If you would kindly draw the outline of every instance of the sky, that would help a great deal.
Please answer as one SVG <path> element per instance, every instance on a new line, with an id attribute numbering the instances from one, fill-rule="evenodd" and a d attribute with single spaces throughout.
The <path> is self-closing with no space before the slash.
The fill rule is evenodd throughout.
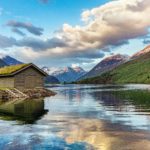
<path id="1" fill-rule="evenodd" d="M 26 63 L 32 62 L 40 66 L 55 67 L 76 66 L 80 66 L 87 70 L 91 69 L 93 67 L 101 60 L 108 56 L 120 53 L 123 54 L 131 55 L 140 50 L 141 50 L 150 43 L 150 36 L 149 32 L 150 22 L 150 0 L 75 0 L 0 0 L 0 53 L 12 56 Z"/>

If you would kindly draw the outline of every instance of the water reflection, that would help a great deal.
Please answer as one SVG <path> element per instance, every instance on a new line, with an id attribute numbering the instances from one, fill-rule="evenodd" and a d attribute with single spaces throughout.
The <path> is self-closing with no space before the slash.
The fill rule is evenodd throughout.
<path id="1" fill-rule="evenodd" d="M 1 101 L 0 104 L 0 115 L 1 119 L 10 120 L 19 120 L 23 122 L 24 123 L 33 123 L 37 120 L 49 110 L 47 110 L 44 109 L 44 100 L 42 99 L 39 99 L 35 100 L 12 100 L 8 102 L 5 102 Z"/>
<path id="2" fill-rule="evenodd" d="M 143 132 L 137 131 L 136 132 L 132 131 L 133 132 L 123 129 L 125 128 L 120 125 L 116 124 L 110 124 L 109 122 L 99 121 L 96 119 L 90 119 L 92 120 L 86 119 L 74 119 L 76 120 L 71 120 L 67 123 L 70 123 L 64 127 L 65 128 L 56 134 L 60 137 L 66 138 L 65 139 L 69 144 L 77 142 L 84 142 L 90 144 L 91 146 L 92 144 L 94 149 L 103 150 L 123 150 L 134 149 L 139 150 L 143 149 L 145 150 L 149 150 L 150 146 L 150 138 L 148 133 L 147 132 Z"/>
<path id="3" fill-rule="evenodd" d="M 26 119 L 30 118 L 29 124 L 18 124 L 13 117 L 10 121 L 0 119 L 0 149 L 23 150 L 21 149 L 37 150 L 41 149 L 48 150 L 46 149 L 55 150 L 96 150 L 94 149 L 103 150 L 127 150 L 131 149 L 142 150 L 150 150 L 150 110 L 149 112 L 150 104 L 150 95 L 149 91 L 144 91 L 150 87 L 141 85 L 141 88 L 145 90 L 138 90 L 140 85 L 127 85 L 123 86 L 101 85 L 97 86 L 93 85 L 65 85 L 61 86 L 52 87 L 50 88 L 57 92 L 56 96 L 44 99 L 44 100 L 16 101 L 7 102 L 0 105 L 0 111 L 4 113 L 9 113 L 20 118 Z M 43 115 L 46 109 L 48 112 L 44 115 Z"/>

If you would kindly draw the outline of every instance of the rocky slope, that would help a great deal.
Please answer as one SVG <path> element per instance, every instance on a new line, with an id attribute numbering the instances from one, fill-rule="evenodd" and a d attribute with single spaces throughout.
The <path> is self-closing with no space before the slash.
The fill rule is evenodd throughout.
<path id="1" fill-rule="evenodd" d="M 97 76 L 101 74 L 111 70 L 124 63 L 129 60 L 129 57 L 126 55 L 117 54 L 117 55 L 112 56 L 108 57 L 103 60 L 98 64 L 91 70 L 86 74 L 84 75 L 86 76 L 81 77 L 80 80 L 83 79 L 92 77 Z"/>
<path id="2" fill-rule="evenodd" d="M 134 54 L 131 58 L 131 59 L 135 59 L 139 57 L 148 53 L 150 53 L 150 45 L 148 46 L 142 50 Z"/>
<path id="3" fill-rule="evenodd" d="M 101 75 L 96 77 L 83 80 L 77 83 L 85 83 L 98 84 L 105 83 L 103 84 L 110 83 L 115 83 L 119 84 L 130 83 L 142 83 L 149 84 L 150 82 L 150 51 L 147 49 L 148 47 L 147 48 L 143 49 L 147 51 L 144 52 L 143 50 L 139 52 L 133 55 L 129 61 L 123 64 L 122 64 L 114 69 L 105 73 L 101 74 Z"/>

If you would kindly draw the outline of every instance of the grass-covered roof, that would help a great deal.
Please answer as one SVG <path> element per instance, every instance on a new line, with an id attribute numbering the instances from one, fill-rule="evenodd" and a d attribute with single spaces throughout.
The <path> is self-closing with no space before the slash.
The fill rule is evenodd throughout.
<path id="1" fill-rule="evenodd" d="M 9 75 L 18 71 L 30 65 L 31 64 L 20 64 L 18 65 L 8 66 L 1 68 L 0 69 L 0 75 Z"/>

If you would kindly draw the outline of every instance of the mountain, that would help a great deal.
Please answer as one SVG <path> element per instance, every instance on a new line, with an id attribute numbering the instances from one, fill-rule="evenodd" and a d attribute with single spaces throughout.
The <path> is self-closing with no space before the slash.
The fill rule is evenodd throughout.
<path id="1" fill-rule="evenodd" d="M 2 57 L 1 58 L 1 59 L 5 64 L 10 65 L 14 65 L 21 64 L 23 63 L 14 58 L 7 55 Z"/>
<path id="2" fill-rule="evenodd" d="M 80 67 L 73 67 L 57 68 L 51 68 L 43 67 L 42 69 L 45 71 L 50 75 L 55 77 L 61 82 L 71 82 L 75 81 L 86 73 L 85 70 L 84 70 Z"/>
<path id="3" fill-rule="evenodd" d="M 131 58 L 131 59 L 135 59 L 141 56 L 150 52 L 150 45 L 148 46 L 142 50 L 134 54 Z"/>
<path id="4" fill-rule="evenodd" d="M 48 67 L 43 67 L 42 70 L 46 72 L 48 74 L 49 74 L 49 76 L 45 78 L 45 83 L 46 83 L 49 84 L 47 83 L 52 84 L 59 84 L 61 82 L 54 76 L 50 75 L 52 72 L 51 71 Z"/>
<path id="5" fill-rule="evenodd" d="M 45 78 L 45 83 L 48 84 L 59 84 L 60 82 L 56 77 L 49 75 L 49 76 Z"/>
<path id="6" fill-rule="evenodd" d="M 86 74 L 84 74 L 86 75 L 80 78 L 81 79 L 83 79 L 92 77 L 97 76 L 101 74 L 111 70 L 122 64 L 128 60 L 129 60 L 129 57 L 126 55 L 116 54 L 118 55 L 115 55 L 108 57 L 104 59 L 91 70 Z"/>
<path id="7" fill-rule="evenodd" d="M 96 77 L 83 80 L 78 82 L 79 83 L 90 83 L 94 84 L 95 83 L 99 84 L 104 83 L 115 83 L 119 84 L 130 83 L 144 83 L 149 84 L 150 82 L 150 51 L 147 49 L 149 46 L 145 48 L 143 52 L 143 50 L 133 55 L 129 61 L 117 67 L 112 70 L 102 74 L 101 75 Z"/>
<path id="8" fill-rule="evenodd" d="M 13 65 L 21 64 L 23 63 L 14 58 L 7 55 L 1 54 L 0 55 L 0 67 L 8 66 Z"/>
<path id="9" fill-rule="evenodd" d="M 8 66 L 1 58 L 0 61 L 0 68 L 3 67 Z"/>

